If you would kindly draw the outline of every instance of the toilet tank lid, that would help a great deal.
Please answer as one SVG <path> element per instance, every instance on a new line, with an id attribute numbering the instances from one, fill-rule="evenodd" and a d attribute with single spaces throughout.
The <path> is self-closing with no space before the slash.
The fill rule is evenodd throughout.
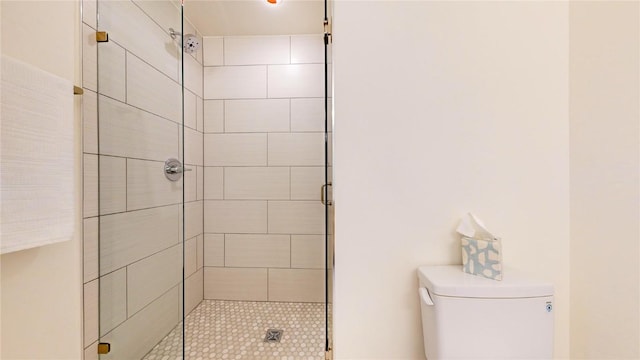
<path id="1" fill-rule="evenodd" d="M 448 265 L 444 266 L 425 266 L 419 267 L 418 272 L 421 287 L 426 287 L 432 294 L 444 296 L 478 298 L 518 298 L 552 296 L 554 292 L 553 284 L 547 282 L 536 280 L 515 270 L 507 268 L 503 271 L 503 281 L 493 280 L 463 272 L 461 265 Z"/>

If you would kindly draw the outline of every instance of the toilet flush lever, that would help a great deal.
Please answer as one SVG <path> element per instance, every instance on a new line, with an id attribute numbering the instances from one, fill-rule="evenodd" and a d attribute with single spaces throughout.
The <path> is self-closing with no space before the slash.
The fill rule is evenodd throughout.
<path id="1" fill-rule="evenodd" d="M 434 304 L 426 288 L 422 287 L 418 289 L 420 290 L 419 291 L 422 302 L 426 304 L 426 305 L 433 306 Z"/>

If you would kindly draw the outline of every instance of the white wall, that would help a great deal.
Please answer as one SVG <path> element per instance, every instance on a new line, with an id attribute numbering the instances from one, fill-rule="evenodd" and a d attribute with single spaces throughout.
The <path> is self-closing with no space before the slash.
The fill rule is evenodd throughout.
<path id="1" fill-rule="evenodd" d="M 640 119 L 640 7 L 639 2 L 599 1 L 595 2 L 572 2 L 570 8 L 570 68 L 571 190 L 571 354 L 574 359 L 640 359 Z"/>
<path id="2" fill-rule="evenodd" d="M 2 348 L 0 354 L 1 359 L 81 359 L 82 331 L 82 285 L 80 200 L 82 194 L 78 192 L 76 233 L 73 238 L 66 242 L 3 255 L 0 257 L 1 267 L 1 278 Z M 78 37 L 79 25 L 79 3 L 75 1 L 1 1 L 2 21 L 2 53 L 34 65 L 78 84 L 80 77 Z M 78 157 L 74 171 L 79 184 L 80 178 L 80 141 L 81 137 L 80 114 L 81 98 L 76 98 L 75 116 L 76 132 L 76 146 Z"/>
<path id="3" fill-rule="evenodd" d="M 336 208 L 335 359 L 424 359 L 415 268 L 425 264 L 460 264 L 458 237 L 453 232 L 460 216 L 470 210 L 477 214 L 504 239 L 504 263 L 556 284 L 556 358 L 569 356 L 569 150 L 568 95 L 568 3 L 533 2 L 366 2 L 336 1 L 334 11 L 334 36 L 335 200 Z"/>

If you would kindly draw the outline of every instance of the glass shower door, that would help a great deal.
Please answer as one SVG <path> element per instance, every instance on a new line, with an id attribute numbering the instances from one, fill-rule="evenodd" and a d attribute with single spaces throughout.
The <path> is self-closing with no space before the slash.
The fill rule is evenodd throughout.
<path id="1" fill-rule="evenodd" d="M 324 187 L 322 193 L 323 202 L 325 207 L 325 321 L 325 327 L 326 341 L 325 350 L 332 360 L 333 336 L 332 306 L 334 275 L 334 207 L 333 196 L 332 147 L 333 143 L 332 138 L 333 133 L 332 114 L 332 93 L 331 50 L 331 28 L 329 19 L 330 13 L 330 2 L 325 0 L 324 5 L 324 78 L 325 82 L 324 87 L 324 104 L 325 160 L 325 172 Z"/>
<path id="2" fill-rule="evenodd" d="M 172 32 L 182 32 L 182 8 L 171 1 L 119 1 L 97 0 L 97 78 L 99 225 L 99 350 L 101 359 L 141 359 L 172 330 L 178 334 L 172 338 L 178 343 L 162 354 L 174 359 L 183 356 L 183 336 L 182 325 L 184 301 L 184 195 L 183 176 L 188 169 L 183 168 L 183 89 L 181 36 L 172 36 Z"/>

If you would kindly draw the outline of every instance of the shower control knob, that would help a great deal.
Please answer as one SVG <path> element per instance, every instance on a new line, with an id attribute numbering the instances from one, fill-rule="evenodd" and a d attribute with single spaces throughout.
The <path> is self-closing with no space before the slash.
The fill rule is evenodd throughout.
<path id="1" fill-rule="evenodd" d="M 164 171 L 166 177 L 171 181 L 178 181 L 181 177 L 183 172 L 187 171 L 191 171 L 191 169 L 185 169 L 182 164 L 179 160 L 174 158 L 170 158 L 165 162 Z"/>

